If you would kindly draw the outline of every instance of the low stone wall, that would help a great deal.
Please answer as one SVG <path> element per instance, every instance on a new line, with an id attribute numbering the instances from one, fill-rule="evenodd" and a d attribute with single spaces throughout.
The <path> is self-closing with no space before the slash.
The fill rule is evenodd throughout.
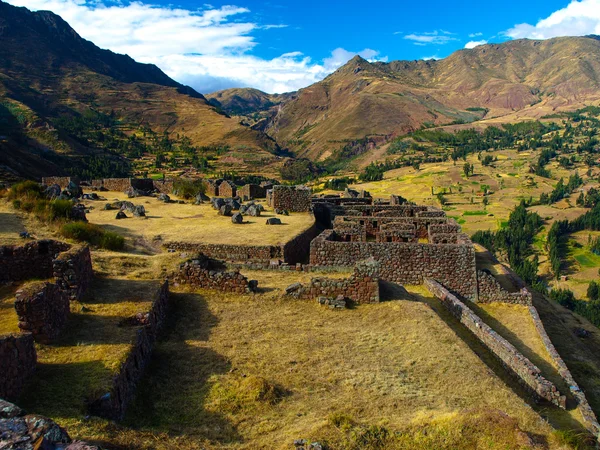
<path id="1" fill-rule="evenodd" d="M 90 284 L 93 277 L 93 271 L 90 251 L 88 246 L 78 245 L 64 252 L 60 253 L 53 262 L 53 274 L 59 288 L 65 292 L 70 300 L 80 300 Z"/>
<path id="2" fill-rule="evenodd" d="M 429 234 L 446 233 L 459 233 L 461 230 L 460 226 L 452 219 L 449 219 L 446 223 L 432 224 L 429 227 Z"/>
<path id="3" fill-rule="evenodd" d="M 311 242 L 310 257 L 310 264 L 314 266 L 330 266 L 353 267 L 356 261 L 364 260 L 373 257 L 381 264 L 378 276 L 383 280 L 405 284 L 423 284 L 425 278 L 435 278 L 439 280 L 455 292 L 466 298 L 475 300 L 477 295 L 477 279 L 474 247 L 470 242 L 462 244 L 438 244 L 395 242 L 338 242 L 336 234 L 333 230 L 326 230 Z"/>
<path id="4" fill-rule="evenodd" d="M 0 398 L 4 398 L 10 400 L 16 399 L 20 394 L 26 382 L 35 370 L 37 359 L 33 336 L 30 334 L 9 334 L 7 335 L 0 335 L 0 365 L 1 369 L 0 384 Z"/>
<path id="5" fill-rule="evenodd" d="M 311 189 L 305 186 L 289 186 L 277 185 L 272 187 L 271 194 L 270 205 L 275 209 L 282 209 L 291 212 L 308 212 L 311 208 Z"/>
<path id="6" fill-rule="evenodd" d="M 313 197 L 311 200 L 313 204 L 324 203 L 334 205 L 370 205 L 374 202 L 372 197 L 358 198 L 348 198 L 336 196 L 335 197 L 327 196 L 323 197 Z"/>
<path id="7" fill-rule="evenodd" d="M 484 303 L 499 302 L 532 306 L 532 295 L 526 288 L 522 288 L 519 292 L 511 293 L 505 290 L 496 279 L 494 276 L 485 271 L 479 270 L 477 271 L 478 281 L 478 303 Z"/>
<path id="8" fill-rule="evenodd" d="M 237 271 L 229 272 L 223 270 L 222 263 L 212 260 L 204 255 L 200 255 L 198 258 L 181 264 L 178 271 L 173 274 L 170 278 L 174 285 L 178 285 L 183 284 L 198 288 L 206 288 L 219 290 L 225 292 L 237 293 L 241 294 L 248 293 L 255 291 L 256 286 L 256 282 L 250 283 L 247 278 Z"/>
<path id="9" fill-rule="evenodd" d="M 283 254 L 282 247 L 274 245 L 254 246 L 219 244 L 188 243 L 182 242 L 169 242 L 164 244 L 165 248 L 172 251 L 179 251 L 192 254 L 203 254 L 209 257 L 222 260 L 236 262 L 252 261 L 257 262 L 268 262 L 272 259 L 283 259 Z"/>
<path id="10" fill-rule="evenodd" d="M 46 186 L 50 186 L 55 184 L 60 186 L 62 190 L 67 187 L 71 181 L 78 185 L 80 184 L 80 180 L 76 177 L 42 177 L 42 185 Z"/>
<path id="11" fill-rule="evenodd" d="M 37 342 L 45 343 L 49 343 L 58 337 L 66 325 L 70 312 L 70 303 L 68 291 L 64 291 L 55 284 L 43 281 L 30 283 L 17 291 L 16 296 L 15 307 L 19 320 L 19 327 L 22 331 L 31 333 Z"/>
<path id="12" fill-rule="evenodd" d="M 372 259 L 357 263 L 354 273 L 348 279 L 337 279 L 322 277 L 312 278 L 309 284 L 305 285 L 298 283 L 293 284 L 286 289 L 286 293 L 294 298 L 305 299 L 313 299 L 320 296 L 329 297 L 336 297 L 341 295 L 357 303 L 377 303 L 380 301 L 379 290 L 379 279 L 376 277 L 379 270 L 379 263 Z"/>
<path id="13" fill-rule="evenodd" d="M 109 191 L 117 191 L 124 192 L 132 186 L 130 178 L 108 178 L 102 180 L 102 187 Z"/>
<path id="14" fill-rule="evenodd" d="M 162 328 L 167 315 L 169 304 L 169 289 L 167 280 L 160 287 L 155 295 L 152 306 L 149 312 L 147 325 L 140 327 L 132 344 L 131 350 L 113 378 L 112 389 L 90 403 L 89 408 L 91 414 L 113 420 L 122 420 L 129 404 L 134 397 L 138 382 L 143 375 L 147 365 L 150 360 L 152 351 L 158 335 Z"/>
<path id="15" fill-rule="evenodd" d="M 523 355 L 511 344 L 492 329 L 477 315 L 446 288 L 436 281 L 429 278 L 425 280 L 425 285 L 433 295 L 435 295 L 450 312 L 454 316 L 470 331 L 513 373 L 527 386 L 540 397 L 562 408 L 566 408 L 566 397 L 560 394 L 555 385 L 543 377 L 539 368 Z"/>
<path id="16" fill-rule="evenodd" d="M 458 233 L 436 233 L 434 234 L 430 233 L 428 239 L 430 244 L 456 244 L 460 242 L 460 237 Z"/>
<path id="17" fill-rule="evenodd" d="M 35 278 L 42 279 L 46 279 L 53 276 L 53 261 L 58 254 L 69 249 L 69 245 L 62 242 L 51 240 L 40 240 L 33 241 L 21 246 L 0 246 L 0 282 L 20 281 Z"/>

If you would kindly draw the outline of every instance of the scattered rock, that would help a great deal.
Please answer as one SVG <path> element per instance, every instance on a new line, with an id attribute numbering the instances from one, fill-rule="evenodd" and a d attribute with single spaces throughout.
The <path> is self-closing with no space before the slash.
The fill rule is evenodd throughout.
<path id="1" fill-rule="evenodd" d="M 116 215 L 115 219 L 119 220 L 120 219 L 126 219 L 127 217 L 127 215 L 123 212 L 125 211 L 119 211 Z"/>
<path id="2" fill-rule="evenodd" d="M 61 189 L 59 185 L 58 184 L 54 184 L 52 185 L 47 187 L 45 191 L 45 194 L 47 198 L 53 200 L 60 196 L 61 194 Z"/>
<path id="3" fill-rule="evenodd" d="M 282 223 L 280 219 L 276 218 L 268 218 L 266 222 L 267 225 L 281 225 Z"/>
<path id="4" fill-rule="evenodd" d="M 212 204 L 214 209 L 218 210 L 222 209 L 220 208 L 226 204 L 226 202 L 221 198 L 213 198 L 211 201 Z"/>
<path id="5" fill-rule="evenodd" d="M 590 336 L 590 332 L 582 328 L 578 327 L 574 329 L 574 331 L 575 335 L 580 338 L 587 338 Z"/>
<path id="6" fill-rule="evenodd" d="M 296 283 L 294 283 L 288 286 L 285 290 L 286 295 L 290 295 L 290 294 L 299 290 L 302 286 L 302 284 L 298 282 Z"/>
<path id="7" fill-rule="evenodd" d="M 335 299 L 322 296 L 317 298 L 317 302 L 322 305 L 329 306 L 330 309 L 346 309 L 346 298 L 342 295 L 338 295 Z"/>
<path id="8" fill-rule="evenodd" d="M 106 203 L 103 208 L 103 210 L 113 210 L 121 208 L 119 207 L 121 206 L 117 207 L 112 204 L 108 203 Z"/>
<path id="9" fill-rule="evenodd" d="M 258 206 L 259 205 L 253 205 L 249 206 L 246 211 L 246 214 L 255 217 L 259 217 L 261 213 L 261 211 Z"/>
<path id="10" fill-rule="evenodd" d="M 231 205 L 225 204 L 219 208 L 219 215 L 226 216 L 230 216 L 232 211 Z"/>
<path id="11" fill-rule="evenodd" d="M 166 194 L 162 193 L 157 196 L 158 200 L 166 203 L 170 203 L 171 202 L 171 198 Z"/>
<path id="12" fill-rule="evenodd" d="M 249 291 L 253 292 L 257 292 L 256 291 L 258 287 L 258 280 L 250 280 L 248 283 L 248 287 Z"/>
<path id="13" fill-rule="evenodd" d="M 134 188 L 134 187 L 130 187 L 123 193 L 129 198 L 134 198 L 146 195 L 146 193 L 137 189 Z"/>
<path id="14" fill-rule="evenodd" d="M 139 217 L 144 217 L 146 216 L 145 211 L 145 209 L 143 205 L 139 205 L 135 206 L 133 213 L 134 216 Z"/>
<path id="15" fill-rule="evenodd" d="M 242 224 L 243 222 L 243 216 L 240 212 L 233 214 L 231 219 L 233 224 Z"/>
<path id="16" fill-rule="evenodd" d="M 204 203 L 204 199 L 202 194 L 200 192 L 195 198 L 194 204 L 197 205 L 203 204 Z"/>
<path id="17" fill-rule="evenodd" d="M 31 238 L 31 235 L 26 231 L 22 231 L 24 232 L 19 233 L 20 238 L 24 239 Z"/>
<path id="18" fill-rule="evenodd" d="M 287 210 L 281 209 L 275 209 L 275 213 L 279 215 L 289 216 L 289 212 Z"/>

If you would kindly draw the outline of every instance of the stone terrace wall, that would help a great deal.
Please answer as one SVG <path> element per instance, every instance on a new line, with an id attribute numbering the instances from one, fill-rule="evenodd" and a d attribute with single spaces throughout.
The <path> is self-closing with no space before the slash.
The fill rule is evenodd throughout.
<path id="1" fill-rule="evenodd" d="M 429 234 L 444 233 L 459 233 L 461 230 L 460 226 L 452 219 L 449 219 L 447 223 L 431 224 L 429 227 Z"/>
<path id="2" fill-rule="evenodd" d="M 379 280 L 376 275 L 379 271 L 379 263 L 371 259 L 357 263 L 354 273 L 348 279 L 335 279 L 322 277 L 312 278 L 309 284 L 305 285 L 298 283 L 292 285 L 286 289 L 286 293 L 294 298 L 305 299 L 313 299 L 320 296 L 331 297 L 336 297 L 341 295 L 352 300 L 357 303 L 377 303 L 380 301 L 379 290 Z"/>
<path id="3" fill-rule="evenodd" d="M 35 370 L 37 359 L 33 336 L 30 334 L 9 334 L 7 335 L 0 335 L 0 365 L 1 369 L 0 384 L 0 398 L 4 398 L 10 400 L 16 399 L 20 394 L 27 380 Z"/>
<path id="4" fill-rule="evenodd" d="M 195 287 L 206 288 L 219 290 L 224 292 L 239 293 L 241 294 L 254 292 L 256 285 L 249 283 L 248 279 L 238 271 L 230 272 L 218 270 L 214 267 L 219 262 L 213 261 L 201 254 L 198 259 L 186 262 L 180 265 L 179 270 L 172 275 L 171 279 L 174 285 L 186 284 Z"/>
<path id="5" fill-rule="evenodd" d="M 93 277 L 93 273 L 91 257 L 89 247 L 79 245 L 59 254 L 57 258 L 53 261 L 53 274 L 60 289 L 66 292 L 70 300 L 80 300 L 83 295 L 88 288 Z"/>
<path id="6" fill-rule="evenodd" d="M 336 229 L 339 225 L 349 221 L 357 222 L 364 226 L 368 236 L 375 236 L 382 227 L 391 228 L 399 228 L 404 225 L 412 225 L 416 230 L 417 237 L 428 238 L 428 230 L 431 225 L 445 224 L 448 219 L 444 217 L 414 217 L 406 216 L 397 217 L 391 216 L 387 217 L 379 216 L 336 216 L 333 221 L 333 228 Z"/>
<path id="7" fill-rule="evenodd" d="M 0 246 L 0 282 L 5 282 L 18 281 L 35 278 L 42 279 L 46 279 L 53 276 L 53 261 L 56 256 L 70 247 L 67 243 L 51 240 L 39 240 L 33 241 L 21 246 Z"/>
<path id="8" fill-rule="evenodd" d="M 503 364 L 540 397 L 545 399 L 562 408 L 566 408 L 566 397 L 561 395 L 554 385 L 543 377 L 540 370 L 511 344 L 498 334 L 486 324 L 469 308 L 443 286 L 433 279 L 426 279 L 425 284 L 432 294 L 436 296 L 448 310 L 496 356 L 501 360 Z"/>
<path id="9" fill-rule="evenodd" d="M 303 186 L 288 186 L 278 185 L 273 187 L 272 192 L 271 206 L 275 209 L 281 209 L 293 212 L 308 212 L 311 208 L 311 192 L 310 188 Z"/>
<path id="10" fill-rule="evenodd" d="M 493 275 L 481 270 L 477 270 L 478 280 L 478 303 L 484 303 L 499 302 L 532 306 L 532 295 L 526 288 L 522 288 L 519 292 L 512 293 L 505 290 L 496 279 Z"/>
<path id="11" fill-rule="evenodd" d="M 44 343 L 49 343 L 56 339 L 64 328 L 67 322 L 70 312 L 70 302 L 68 292 L 62 290 L 55 284 L 44 282 L 32 282 L 25 286 L 16 293 L 15 307 L 19 320 L 19 327 L 22 331 L 31 333 L 36 341 Z"/>
<path id="12" fill-rule="evenodd" d="M 373 204 L 373 197 L 357 198 L 348 198 L 336 196 L 336 197 L 325 196 L 323 197 L 314 197 L 311 199 L 312 203 L 338 205 L 369 205 Z"/>
<path id="13" fill-rule="evenodd" d="M 121 365 L 117 373 L 113 378 L 112 387 L 108 392 L 90 403 L 89 409 L 91 414 L 113 420 L 122 420 L 128 406 L 134 397 L 138 382 L 141 378 L 150 359 L 152 351 L 158 335 L 162 328 L 167 315 L 169 304 L 169 292 L 168 281 L 165 281 L 155 295 L 152 306 L 148 315 L 148 324 L 140 327 L 132 344 L 131 350 Z"/>
<path id="14" fill-rule="evenodd" d="M 332 230 L 326 230 L 312 241 L 310 252 L 310 264 L 316 266 L 330 266 L 353 267 L 356 261 L 364 260 L 373 257 L 380 262 L 379 278 L 389 281 L 404 284 L 423 284 L 425 278 L 435 277 L 455 292 L 468 299 L 476 299 L 477 293 L 477 279 L 474 248 L 471 243 L 459 244 L 432 244 L 393 242 L 389 243 L 369 242 L 342 242 L 336 241 L 336 233 Z"/>
<path id="15" fill-rule="evenodd" d="M 164 247 L 172 251 L 179 251 L 188 253 L 203 254 L 209 257 L 222 260 L 240 262 L 248 261 L 257 262 L 268 262 L 272 259 L 283 259 L 283 251 L 281 246 L 272 245 L 258 246 L 231 245 L 225 244 L 210 244 L 196 243 L 174 242 L 164 243 Z"/>
<path id="16" fill-rule="evenodd" d="M 55 184 L 60 185 L 61 189 L 65 189 L 71 181 L 72 181 L 79 186 L 80 180 L 76 177 L 42 177 L 42 185 L 46 186 L 50 186 Z"/>

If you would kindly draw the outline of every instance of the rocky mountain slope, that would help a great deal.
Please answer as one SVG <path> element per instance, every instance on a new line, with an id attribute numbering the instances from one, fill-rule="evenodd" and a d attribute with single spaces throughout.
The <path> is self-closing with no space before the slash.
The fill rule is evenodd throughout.
<path id="1" fill-rule="evenodd" d="M 254 113 L 266 111 L 291 99 L 294 97 L 294 93 L 276 94 L 269 94 L 253 88 L 233 88 L 219 91 L 205 95 L 209 103 L 221 109 L 231 115 L 249 115 Z"/>
<path id="2" fill-rule="evenodd" d="M 199 93 L 174 81 L 154 65 L 137 63 L 128 56 L 101 49 L 82 38 L 60 17 L 48 11 L 32 12 L 24 8 L 17 8 L 0 1 L 0 177 L 21 176 L 37 177 L 50 173 L 64 173 L 71 166 L 84 166 L 90 154 L 118 162 L 120 156 L 89 145 L 58 126 L 59 119 L 66 117 L 77 117 L 91 110 L 114 117 L 120 129 L 128 135 L 136 134 L 144 126 L 158 133 L 185 134 L 195 146 L 226 145 L 251 149 L 255 152 L 274 153 L 279 149 L 273 140 L 218 111 Z"/>
<path id="3" fill-rule="evenodd" d="M 358 56 L 322 81 L 301 90 L 291 99 L 276 109 L 263 128 L 283 146 L 287 146 L 298 155 L 317 160 L 336 155 L 345 146 L 362 142 L 364 151 L 390 138 L 426 126 L 437 126 L 492 119 L 498 122 L 537 118 L 558 110 L 569 110 L 600 101 L 600 42 L 595 36 L 557 38 L 544 41 L 522 40 L 480 46 L 470 50 L 459 50 L 443 60 L 378 62 L 372 64 Z"/>

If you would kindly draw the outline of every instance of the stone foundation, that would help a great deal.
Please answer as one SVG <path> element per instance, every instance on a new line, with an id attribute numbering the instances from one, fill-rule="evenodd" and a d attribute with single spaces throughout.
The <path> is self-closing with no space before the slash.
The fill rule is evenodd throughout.
<path id="1" fill-rule="evenodd" d="M 220 262 L 209 258 L 201 254 L 198 258 L 181 264 L 179 270 L 170 277 L 174 285 L 184 284 L 197 288 L 206 288 L 219 290 L 225 292 L 237 293 L 241 294 L 253 292 L 256 288 L 256 283 L 250 283 L 247 278 L 237 271 L 229 272 L 224 270 L 224 265 Z"/>
<path id="2" fill-rule="evenodd" d="M 0 384 L 0 398 L 11 400 L 18 398 L 26 382 L 35 370 L 37 359 L 33 336 L 30 334 L 9 334 L 7 335 L 0 335 L 0 365 L 1 369 Z"/>
<path id="3" fill-rule="evenodd" d="M 22 331 L 31 333 L 37 342 L 45 343 L 49 343 L 56 339 L 64 328 L 70 313 L 70 301 L 68 292 L 61 289 L 55 284 L 44 282 L 33 282 L 25 286 L 16 293 L 15 307 L 19 320 L 19 327 Z"/>
<path id="4" fill-rule="evenodd" d="M 359 262 L 356 266 L 354 273 L 348 279 L 337 279 L 321 277 L 317 278 L 313 278 L 309 284 L 305 285 L 298 283 L 293 284 L 286 289 L 286 293 L 294 298 L 303 299 L 314 299 L 321 296 L 334 298 L 340 295 L 357 303 L 377 303 L 380 301 L 379 290 L 379 281 L 376 274 L 379 270 L 379 263 L 371 259 L 366 261 Z"/>
<path id="5" fill-rule="evenodd" d="M 167 315 L 169 304 L 169 292 L 168 283 L 166 280 L 157 291 L 148 315 L 147 325 L 140 327 L 132 344 L 131 350 L 113 378 L 112 389 L 90 403 L 89 408 L 91 414 L 113 420 L 122 420 L 129 404 L 134 397 L 137 385 L 142 376 L 151 357 L 152 351 L 158 335 L 162 328 Z"/>
<path id="6" fill-rule="evenodd" d="M 447 289 L 435 280 L 426 279 L 425 284 L 431 293 L 437 297 L 450 312 L 454 316 L 486 346 L 495 356 L 499 358 L 506 367 L 538 396 L 562 408 L 566 408 L 566 397 L 562 395 L 552 383 L 543 377 L 539 368 L 523 355 L 511 344 L 487 325 L 469 308 Z"/>

